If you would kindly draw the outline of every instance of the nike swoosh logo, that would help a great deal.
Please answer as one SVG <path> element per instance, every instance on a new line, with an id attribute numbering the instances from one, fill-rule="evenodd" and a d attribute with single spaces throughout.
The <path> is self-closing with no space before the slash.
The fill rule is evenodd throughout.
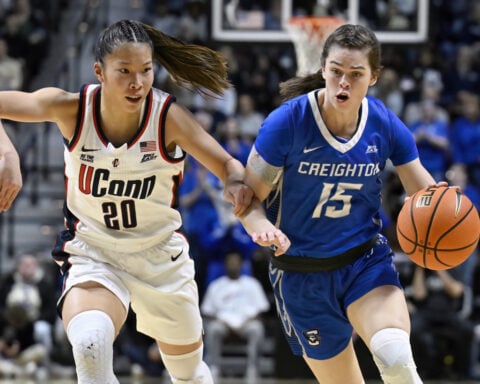
<path id="1" fill-rule="evenodd" d="M 303 153 L 309 153 L 324 147 L 325 146 L 319 146 L 315 147 L 309 148 L 305 147 L 303 150 Z"/>
<path id="2" fill-rule="evenodd" d="M 81 151 L 84 152 L 89 152 L 98 151 L 101 149 L 91 148 L 87 148 L 83 145 L 82 144 Z"/>
<path id="3" fill-rule="evenodd" d="M 183 250 L 181 250 L 178 254 L 174 256 L 172 254 L 171 259 L 172 261 L 176 261 L 181 255 L 183 252 Z"/>

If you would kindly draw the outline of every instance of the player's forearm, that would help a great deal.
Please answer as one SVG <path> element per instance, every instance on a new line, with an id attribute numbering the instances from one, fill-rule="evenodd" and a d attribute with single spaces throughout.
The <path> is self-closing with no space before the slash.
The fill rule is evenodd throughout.
<path id="1" fill-rule="evenodd" d="M 266 214 L 262 205 L 260 201 L 255 197 L 246 212 L 242 216 L 238 217 L 248 234 L 262 232 L 275 229 L 274 225 L 267 219 Z"/>
<path id="2" fill-rule="evenodd" d="M 245 170 L 241 162 L 234 158 L 230 158 L 225 164 L 225 176 L 223 181 L 226 185 L 230 183 L 243 182 Z"/>
<path id="3" fill-rule="evenodd" d="M 3 125 L 0 120 L 0 159 L 2 159 L 4 163 L 4 169 L 19 169 L 20 163 L 19 155 L 12 142 L 6 132 Z"/>
<path id="4" fill-rule="evenodd" d="M 0 120 L 0 157 L 9 157 L 9 159 L 17 159 L 18 161 L 18 154 L 12 142 L 5 131 L 3 124 L 2 124 Z"/>

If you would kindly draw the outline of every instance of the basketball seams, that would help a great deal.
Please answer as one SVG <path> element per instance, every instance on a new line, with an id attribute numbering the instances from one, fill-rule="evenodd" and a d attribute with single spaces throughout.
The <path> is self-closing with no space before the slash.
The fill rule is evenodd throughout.
<path id="1" fill-rule="evenodd" d="M 473 203 L 470 202 L 470 206 L 468 209 L 460 219 L 453 225 L 448 228 L 448 230 L 441 235 L 439 237 L 435 244 L 436 249 L 440 242 L 443 239 L 456 228 L 464 221 L 468 218 L 473 209 L 474 208 Z M 458 249 L 464 249 L 462 248 L 464 247 L 460 248 Z"/>
<path id="2" fill-rule="evenodd" d="M 451 189 L 447 187 L 443 190 L 441 194 L 436 201 L 431 214 L 430 218 L 425 235 L 424 243 L 423 256 L 423 265 L 427 267 L 427 250 L 432 250 L 434 256 L 437 261 L 446 266 L 450 266 L 449 264 L 445 264 L 438 256 L 436 246 L 439 242 L 436 242 L 433 248 L 429 246 L 428 241 L 433 224 L 436 218 L 436 215 L 438 211 L 438 208 L 442 201 L 444 197 Z M 428 190 L 431 188 L 427 189 Z"/>
<path id="3" fill-rule="evenodd" d="M 402 211 L 407 209 L 405 208 L 409 208 L 408 216 L 410 220 L 410 223 L 409 223 L 412 227 L 414 231 L 414 238 L 415 240 L 410 239 L 402 230 L 401 227 L 397 226 L 397 238 L 399 234 L 404 240 L 415 246 L 411 252 L 406 251 L 402 249 L 405 253 L 405 254 L 410 255 L 414 253 L 416 248 L 417 240 L 418 236 L 414 219 L 413 212 L 413 206 L 412 202 L 413 196 L 409 201 L 407 201 L 408 205 L 404 205 L 401 210 Z"/>

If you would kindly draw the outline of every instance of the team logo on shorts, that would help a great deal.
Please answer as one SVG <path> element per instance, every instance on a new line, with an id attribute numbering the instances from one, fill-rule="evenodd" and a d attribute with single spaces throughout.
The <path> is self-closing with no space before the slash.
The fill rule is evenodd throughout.
<path id="1" fill-rule="evenodd" d="M 314 330 L 303 331 L 303 335 L 307 341 L 309 345 L 313 346 L 317 346 L 320 345 L 321 338 L 317 329 L 312 329 Z"/>

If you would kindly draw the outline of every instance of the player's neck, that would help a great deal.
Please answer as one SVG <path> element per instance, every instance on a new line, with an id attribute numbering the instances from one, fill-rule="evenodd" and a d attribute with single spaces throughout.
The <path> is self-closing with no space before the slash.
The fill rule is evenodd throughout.
<path id="1" fill-rule="evenodd" d="M 358 124 L 360 120 L 360 111 L 357 111 L 357 113 L 340 113 L 332 107 L 323 108 L 325 107 L 320 104 L 320 113 L 325 124 L 328 129 L 334 136 L 341 137 L 345 139 L 351 139 L 355 134 L 358 128 Z"/>

